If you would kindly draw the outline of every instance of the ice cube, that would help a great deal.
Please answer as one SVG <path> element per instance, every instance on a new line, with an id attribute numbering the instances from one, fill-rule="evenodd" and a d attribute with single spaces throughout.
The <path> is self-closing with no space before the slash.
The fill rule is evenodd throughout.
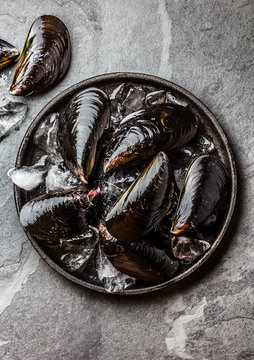
<path id="1" fill-rule="evenodd" d="M 49 115 L 48 115 L 40 124 L 35 133 L 34 138 L 34 142 L 40 149 L 49 154 L 54 154 L 59 151 L 58 150 L 58 145 L 57 140 L 59 124 L 59 113 L 53 113 Z"/>
<path id="2" fill-rule="evenodd" d="M 60 259 L 66 269 L 71 272 L 83 272 L 88 263 L 91 257 L 95 254 L 96 250 L 96 246 L 99 240 L 98 235 L 98 230 L 90 226 L 84 233 L 77 237 L 72 239 L 66 240 L 61 241 L 61 247 L 64 253 L 62 255 Z"/>
<path id="3" fill-rule="evenodd" d="M 0 139 L 3 137 L 7 136 L 11 131 L 19 127 L 19 126 L 25 118 L 27 111 L 27 105 L 23 103 L 19 102 L 16 102 L 8 101 L 0 107 Z"/>
<path id="4" fill-rule="evenodd" d="M 194 155 L 194 150 L 191 146 L 187 145 L 187 146 L 180 148 L 179 151 L 180 152 L 185 156 L 190 157 Z"/>
<path id="5" fill-rule="evenodd" d="M 29 191 L 35 188 L 40 184 L 42 183 L 45 174 L 47 170 L 43 167 L 39 166 L 33 166 L 31 167 L 27 166 L 23 166 L 25 167 L 17 168 L 12 168 L 8 170 L 7 174 L 17 186 L 27 191 Z"/>
<path id="6" fill-rule="evenodd" d="M 102 192 L 108 195 L 113 193 L 115 196 L 119 196 L 123 191 L 124 190 L 112 182 L 104 180 L 102 184 Z"/>
<path id="7" fill-rule="evenodd" d="M 215 147 L 213 142 L 208 139 L 208 138 L 204 136 L 200 136 L 199 141 L 200 146 L 201 144 L 201 149 L 202 153 L 206 154 L 207 153 L 213 151 Z"/>
<path id="8" fill-rule="evenodd" d="M 96 267 L 98 275 L 99 280 L 103 283 L 104 288 L 109 292 L 119 292 L 124 290 L 135 284 L 136 279 L 128 276 L 118 271 L 110 262 L 107 257 L 99 245 L 96 261 Z"/>
<path id="9" fill-rule="evenodd" d="M 181 190 L 182 186 L 184 182 L 185 177 L 187 169 L 188 168 L 179 168 L 174 170 L 174 174 L 175 182 L 179 190 Z"/>
<path id="10" fill-rule="evenodd" d="M 79 186 L 82 186 L 82 182 L 79 181 L 77 177 L 76 177 L 65 167 L 64 163 L 60 162 L 62 163 L 57 163 L 51 166 L 46 177 L 45 181 L 46 191 L 47 193 L 53 191 L 63 190 L 68 189 L 75 188 Z"/>
<path id="11" fill-rule="evenodd" d="M 146 105 L 149 106 L 157 104 L 164 104 L 166 100 L 166 94 L 164 90 L 159 90 L 161 91 L 155 91 L 150 93 L 146 95 L 145 102 Z"/>
<path id="12" fill-rule="evenodd" d="M 190 263 L 194 261 L 196 258 L 200 256 L 210 248 L 211 246 L 207 241 L 181 236 L 177 237 L 173 237 L 171 241 L 172 250 L 174 257 L 186 263 Z"/>
<path id="13" fill-rule="evenodd" d="M 134 112 L 143 108 L 145 104 L 145 97 L 146 95 L 144 90 L 140 86 L 136 85 L 135 87 L 128 83 L 124 83 L 120 85 L 115 89 L 114 89 L 110 96 L 111 104 L 111 127 L 116 128 L 119 124 L 124 116 Z"/>
<path id="14" fill-rule="evenodd" d="M 121 122 L 123 118 L 123 116 L 120 108 L 119 107 L 119 111 L 115 113 L 111 113 L 110 121 L 110 125 L 111 129 L 115 130 L 119 125 Z"/>
<path id="15" fill-rule="evenodd" d="M 122 103 L 125 99 L 130 89 L 130 84 L 128 83 L 123 83 L 113 90 L 113 91 L 110 96 L 111 104 L 111 119 L 110 124 L 111 122 L 111 127 L 114 128 L 118 126 L 123 116 L 123 111 L 124 109 Z"/>
<path id="16" fill-rule="evenodd" d="M 186 102 L 176 98 L 174 95 L 169 92 L 167 92 L 166 95 L 166 103 L 176 104 L 182 106 L 186 107 L 188 104 Z"/>
<path id="17" fill-rule="evenodd" d="M 123 108 L 123 112 L 125 116 L 131 113 L 139 110 L 143 108 L 145 103 L 145 96 L 146 96 L 145 92 L 141 89 L 137 87 L 130 87 L 130 88 L 125 98 L 122 102 Z"/>

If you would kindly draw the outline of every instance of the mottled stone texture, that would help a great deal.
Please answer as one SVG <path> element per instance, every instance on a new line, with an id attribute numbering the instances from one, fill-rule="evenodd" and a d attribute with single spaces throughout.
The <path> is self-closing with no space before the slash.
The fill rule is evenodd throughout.
<path id="1" fill-rule="evenodd" d="M 0 216 L 1 220 L 0 261 L 0 360 L 50 360 L 54 359 L 83 360 L 163 359 L 230 360 L 254 359 L 253 317 L 253 231 L 254 227 L 253 208 L 254 189 L 252 179 L 254 172 L 253 108 L 254 20 L 254 1 L 242 0 L 191 1 L 185 0 L 128 0 L 60 0 L 50 1 L 2 0 L 0 8 L 0 36 L 21 50 L 31 23 L 38 15 L 53 14 L 61 18 L 70 30 L 73 48 L 73 60 L 68 74 L 59 85 L 46 94 L 23 99 L 29 106 L 29 112 L 25 121 L 18 130 L 0 142 Z M 113 71 L 130 71 L 147 73 L 164 77 L 188 89 L 209 107 L 226 131 L 236 157 L 239 176 L 239 195 L 234 219 L 226 237 L 215 255 L 195 274 L 184 282 L 161 294 L 128 298 L 101 295 L 75 285 L 60 276 L 41 260 L 26 238 L 18 222 L 12 192 L 12 185 L 5 174 L 8 168 L 13 167 L 20 143 L 26 129 L 38 111 L 53 97 L 68 86 L 94 75 Z M 0 94 L 5 93 L 10 84 L 16 65 L 0 73 Z"/>

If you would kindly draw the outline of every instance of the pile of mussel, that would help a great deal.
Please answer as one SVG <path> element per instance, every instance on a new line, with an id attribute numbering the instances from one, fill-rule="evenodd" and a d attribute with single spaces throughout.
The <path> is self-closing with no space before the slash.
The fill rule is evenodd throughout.
<path id="1" fill-rule="evenodd" d="M 226 211 L 229 181 L 227 172 L 222 162 L 217 156 L 204 154 L 194 159 L 187 170 L 180 193 L 176 187 L 172 165 L 172 157 L 175 150 L 194 140 L 199 128 L 199 119 L 188 107 L 175 104 L 155 104 L 127 115 L 116 128 L 111 126 L 111 102 L 108 95 L 100 88 L 88 88 L 76 94 L 70 101 L 60 116 L 57 138 L 59 148 L 66 167 L 82 182 L 83 186 L 56 192 L 50 192 L 32 199 L 23 206 L 20 212 L 20 221 L 23 228 L 45 246 L 58 248 L 71 246 L 78 239 L 79 246 L 92 238 L 86 235 L 88 231 L 98 238 L 97 244 L 117 270 L 139 280 L 154 282 L 167 281 L 179 272 L 184 264 L 191 263 L 197 259 L 210 247 L 208 237 L 220 224 Z M 110 195 L 99 186 L 113 174 L 123 171 L 127 173 L 133 169 L 141 169 L 135 179 L 122 192 L 115 202 L 104 206 Z M 87 271 L 84 265 L 82 271 Z"/>

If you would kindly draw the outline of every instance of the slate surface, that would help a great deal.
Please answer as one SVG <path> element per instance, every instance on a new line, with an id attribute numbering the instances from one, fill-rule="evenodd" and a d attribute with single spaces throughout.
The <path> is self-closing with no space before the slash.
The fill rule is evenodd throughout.
<path id="1" fill-rule="evenodd" d="M 23 99 L 29 105 L 29 112 L 22 126 L 0 142 L 0 228 L 0 358 L 4 360 L 50 360 L 54 359 L 83 360 L 168 359 L 173 360 L 188 359 L 203 360 L 254 359 L 253 314 L 253 234 L 254 225 L 253 210 L 254 189 L 252 179 L 254 172 L 253 158 L 254 154 L 253 126 L 254 2 L 246 0 L 186 1 L 142 0 L 61 0 L 49 1 L 2 0 L 0 10 L 0 37 L 22 50 L 29 27 L 36 17 L 43 14 L 53 14 L 61 18 L 70 30 L 73 48 L 73 57 L 71 67 L 67 75 L 59 85 L 46 94 Z M 73 284 L 60 276 L 41 260 L 28 241 L 19 224 L 14 203 L 11 183 L 6 174 L 7 170 L 14 165 L 18 148 L 28 125 L 43 106 L 58 93 L 76 82 L 95 75 L 115 71 L 130 71 L 146 73 L 164 77 L 186 88 L 207 105 L 216 116 L 227 134 L 236 157 L 239 177 L 239 195 L 232 225 L 222 245 L 217 252 L 200 271 L 182 283 L 160 294 L 128 298 L 110 296 L 98 294 Z M 15 65 L 0 73 L 0 98 L 6 93 L 15 69 Z"/>

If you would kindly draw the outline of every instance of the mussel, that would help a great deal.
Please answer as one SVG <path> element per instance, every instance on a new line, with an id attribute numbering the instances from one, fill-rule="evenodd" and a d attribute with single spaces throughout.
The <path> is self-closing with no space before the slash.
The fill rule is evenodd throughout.
<path id="1" fill-rule="evenodd" d="M 82 234 L 93 217 L 96 213 L 96 207 L 93 203 L 97 200 L 100 191 L 99 188 L 94 190 L 84 189 L 73 189 L 51 193 L 37 197 L 25 204 L 22 208 L 20 214 L 20 222 L 24 229 L 31 235 L 41 240 L 43 240 L 49 245 L 54 245 L 59 244 L 59 240 L 66 239 Z"/>
<path id="2" fill-rule="evenodd" d="M 64 115 L 60 120 L 59 137 L 59 141 L 63 158 L 68 168 L 86 184 L 94 167 L 97 153 L 98 151 L 98 143 L 102 137 L 105 127 L 109 124 L 110 112 L 110 102 L 108 97 L 105 92 L 97 88 L 90 88 L 80 92 L 76 95 L 72 99 L 65 110 Z"/>
<path id="3" fill-rule="evenodd" d="M 124 118 L 115 132 L 109 144 L 107 152 L 107 156 L 104 167 L 105 174 L 111 170 L 125 167 L 134 166 L 152 158 L 160 151 L 166 151 L 180 146 L 186 143 L 192 139 L 196 133 L 197 127 L 197 120 L 193 113 L 185 107 L 174 104 L 158 104 L 131 114 Z"/>
<path id="4" fill-rule="evenodd" d="M 44 91 L 47 89 L 51 88 L 62 79 L 68 69 L 71 58 L 71 47 L 70 38 L 68 30 L 62 21 L 56 17 L 51 15 L 43 15 L 35 20 L 31 27 L 26 40 L 10 90 L 10 94 L 15 95 L 27 95 Z"/>
<path id="5" fill-rule="evenodd" d="M 195 230 L 208 228 L 215 224 L 220 218 L 225 210 L 226 204 L 228 185 L 228 177 L 227 172 L 222 162 L 217 157 L 208 155 L 202 155 L 194 160 L 191 164 L 187 172 L 180 194 L 175 216 L 172 224 L 171 231 L 174 235 L 180 235 Z"/>
<path id="6" fill-rule="evenodd" d="M 19 55 L 19 51 L 13 46 L 7 42 L 3 40 L 0 39 L 0 69 L 1 69 L 8 65 L 16 59 Z"/>
<path id="7" fill-rule="evenodd" d="M 172 177 L 167 156 L 164 152 L 160 152 L 144 170 L 127 190 L 121 195 L 107 215 L 106 220 L 106 226 L 111 235 L 121 241 L 133 241 L 139 239 L 152 230 L 161 220 L 165 215 L 171 204 L 171 197 L 173 194 L 173 188 Z"/>
<path id="8" fill-rule="evenodd" d="M 156 241 L 149 239 L 145 239 L 133 242 L 122 242 L 117 240 L 110 236 L 105 227 L 101 225 L 100 230 L 100 240 L 104 251 L 110 261 L 115 268 L 123 273 L 136 278 L 140 280 L 156 282 L 169 280 L 177 271 L 179 267 L 179 262 L 176 260 L 172 260 L 166 247 Z"/>

